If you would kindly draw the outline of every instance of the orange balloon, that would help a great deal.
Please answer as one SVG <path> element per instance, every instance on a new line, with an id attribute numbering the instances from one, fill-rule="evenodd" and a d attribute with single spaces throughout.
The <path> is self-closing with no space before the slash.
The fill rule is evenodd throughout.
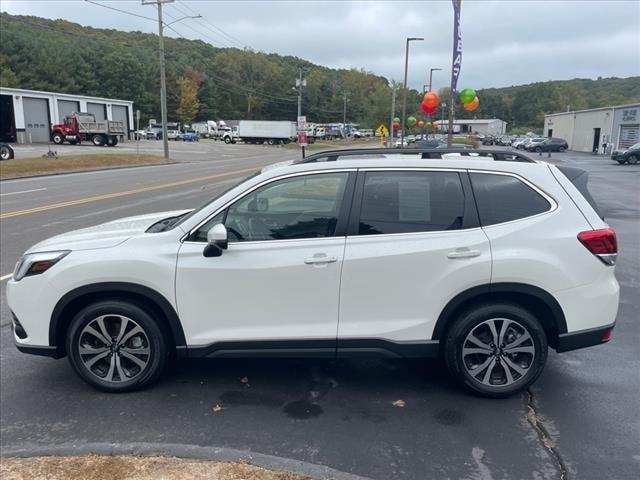
<path id="1" fill-rule="evenodd" d="M 471 102 L 463 104 L 464 109 L 468 111 L 472 111 L 476 110 L 479 106 L 479 100 L 477 96 L 476 96 Z"/>
<path id="2" fill-rule="evenodd" d="M 419 128 L 423 128 L 425 126 L 425 122 L 423 120 L 419 120 L 418 122 L 418 126 Z"/>
<path id="3" fill-rule="evenodd" d="M 433 108 L 437 108 L 440 102 L 439 95 L 435 92 L 429 92 L 424 95 L 423 102 L 423 104 L 431 109 Z"/>

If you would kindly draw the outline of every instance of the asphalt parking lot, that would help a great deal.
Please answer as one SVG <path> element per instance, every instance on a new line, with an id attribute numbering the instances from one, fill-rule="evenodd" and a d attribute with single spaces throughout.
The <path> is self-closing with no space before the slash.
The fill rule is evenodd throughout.
<path id="1" fill-rule="evenodd" d="M 558 355 L 551 351 L 545 372 L 528 393 L 505 400 L 489 400 L 472 397 L 451 384 L 439 362 L 391 360 L 217 360 L 179 361 L 153 389 L 129 394 L 109 395 L 92 390 L 73 373 L 67 361 L 22 355 L 13 347 L 3 281 L 1 286 L 0 329 L 0 453 L 42 448 L 121 444 L 135 450 L 136 445 L 192 445 L 271 455 L 326 466 L 358 476 L 380 480 L 437 478 L 502 479 L 636 479 L 640 468 L 640 294 L 640 165 L 621 166 L 604 157 L 567 152 L 544 159 L 590 170 L 590 189 L 610 225 L 617 231 L 620 249 L 616 274 L 621 285 L 621 304 L 614 338 L 608 345 Z M 0 246 L 0 278 L 9 274 L 21 253 L 33 244 L 52 235 L 130 215 L 197 206 L 260 166 L 296 157 L 297 151 L 279 148 L 201 142 L 171 144 L 175 158 L 184 163 L 0 182 Z M 152 191 L 127 193 L 149 185 L 158 186 Z M 162 186 L 179 180 L 191 181 L 178 187 Z M 102 195 L 116 192 L 122 195 L 99 200 Z M 395 400 L 404 400 L 404 407 L 393 406 Z M 148 147 L 161 150 L 161 141 Z M 35 156 L 18 149 L 18 155 Z"/>

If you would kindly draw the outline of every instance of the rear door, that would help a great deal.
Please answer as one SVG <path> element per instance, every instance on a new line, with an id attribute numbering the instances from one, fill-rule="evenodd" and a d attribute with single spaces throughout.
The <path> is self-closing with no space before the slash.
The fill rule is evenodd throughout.
<path id="1" fill-rule="evenodd" d="M 423 169 L 359 170 L 345 251 L 340 296 L 340 317 L 338 329 L 338 349 L 342 353 L 371 343 L 372 339 L 383 340 L 381 347 L 393 349 L 399 345 L 426 342 L 430 339 L 440 312 L 455 295 L 471 287 L 489 283 L 491 272 L 491 254 L 487 237 L 479 226 L 468 175 L 465 170 Z"/>

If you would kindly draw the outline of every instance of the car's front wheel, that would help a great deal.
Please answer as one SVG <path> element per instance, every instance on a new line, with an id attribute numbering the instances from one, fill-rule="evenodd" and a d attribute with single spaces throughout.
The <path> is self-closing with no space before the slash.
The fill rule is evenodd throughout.
<path id="1" fill-rule="evenodd" d="M 630 155 L 627 160 L 628 163 L 632 165 L 634 165 L 638 163 L 638 159 L 639 160 L 637 155 Z"/>
<path id="2" fill-rule="evenodd" d="M 73 319 L 68 332 L 66 347 L 72 366 L 82 379 L 96 388 L 110 392 L 122 392 L 136 390 L 146 386 L 158 379 L 164 368 L 167 357 L 167 340 L 161 329 L 149 312 L 135 304 L 118 300 L 105 300 L 90 305 L 82 309 Z"/>
<path id="3" fill-rule="evenodd" d="M 536 318 L 528 311 L 514 304 L 504 303 L 478 305 L 462 313 L 448 331 L 445 341 L 445 361 L 451 373 L 461 382 L 475 393 L 483 396 L 498 398 L 510 396 L 524 390 L 534 382 L 542 372 L 546 361 L 548 348 L 545 332 Z"/>

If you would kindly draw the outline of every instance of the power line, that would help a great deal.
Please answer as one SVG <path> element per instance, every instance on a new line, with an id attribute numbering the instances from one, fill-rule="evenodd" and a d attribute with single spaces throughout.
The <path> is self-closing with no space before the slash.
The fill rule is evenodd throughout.
<path id="1" fill-rule="evenodd" d="M 214 24 L 203 18 L 203 22 L 210 26 L 210 29 L 213 29 L 219 32 L 226 37 L 231 41 L 234 42 L 240 46 L 240 48 L 244 48 L 249 45 L 242 42 L 219 27 Z M 200 14 L 197 12 L 192 8 L 184 1 L 180 1 L 181 4 L 185 6 L 188 10 L 195 14 Z"/>
<path id="2" fill-rule="evenodd" d="M 210 43 L 221 48 L 236 48 L 229 44 L 225 38 L 224 40 L 225 44 L 221 41 L 212 37 L 207 33 L 201 30 L 197 29 L 193 26 L 188 27 L 203 37 L 208 39 Z M 201 27 L 200 23 L 197 23 L 197 19 L 192 18 L 196 24 L 196 26 Z M 178 8 L 173 4 L 166 4 L 174 8 Z M 176 10 L 182 14 L 186 13 L 181 10 Z M 170 17 L 175 18 L 176 17 Z"/>
<path id="3" fill-rule="evenodd" d="M 128 11 L 109 6 L 95 1 L 93 0 L 86 0 L 84 1 L 104 8 L 105 8 L 122 13 L 132 16 L 148 20 L 155 22 L 157 22 L 157 19 L 153 19 L 153 18 L 141 15 Z"/>

